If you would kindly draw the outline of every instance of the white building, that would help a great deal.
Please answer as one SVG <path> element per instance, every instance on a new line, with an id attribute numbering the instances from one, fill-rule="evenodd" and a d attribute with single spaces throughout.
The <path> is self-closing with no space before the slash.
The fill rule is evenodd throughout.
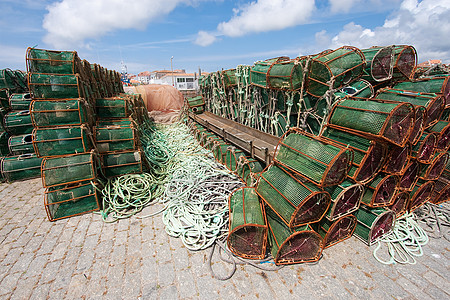
<path id="1" fill-rule="evenodd" d="M 197 90 L 198 88 L 198 76 L 194 73 L 174 73 L 172 74 L 167 74 L 160 78 L 161 83 L 164 84 L 172 85 L 179 90 Z"/>

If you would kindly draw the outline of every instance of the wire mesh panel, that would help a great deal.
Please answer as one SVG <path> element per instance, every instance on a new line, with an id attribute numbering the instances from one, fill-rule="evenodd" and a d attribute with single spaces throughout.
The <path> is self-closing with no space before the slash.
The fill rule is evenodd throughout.
<path id="1" fill-rule="evenodd" d="M 410 200 L 410 197 L 409 192 L 405 191 L 397 191 L 395 196 L 394 197 L 393 205 L 389 206 L 390 211 L 391 209 L 395 214 L 397 219 L 403 215 L 407 212 L 407 208 Z"/>
<path id="2" fill-rule="evenodd" d="M 272 255 L 276 265 L 283 265 L 317 261 L 320 259 L 323 248 L 323 239 L 308 225 L 302 226 L 295 229 L 289 228 L 278 215 L 266 206 L 266 213 L 269 232 L 267 233 Z"/>
<path id="3" fill-rule="evenodd" d="M 4 157 L 1 162 L 1 170 L 3 178 L 8 182 L 18 181 L 36 178 L 40 176 L 42 158 L 38 158 L 35 154 L 22 154 L 24 155 L 16 156 Z"/>
<path id="4" fill-rule="evenodd" d="M 259 177 L 259 175 L 264 169 L 264 164 L 263 164 L 257 160 L 250 157 L 246 157 L 244 158 L 239 158 L 243 161 L 242 162 L 238 162 L 238 165 L 236 171 L 237 175 L 242 179 L 247 186 L 254 186 L 256 183 L 257 177 Z"/>
<path id="5" fill-rule="evenodd" d="M 414 122 L 412 130 L 410 135 L 408 139 L 408 141 L 411 145 L 415 145 L 418 141 L 421 136 L 422 135 L 425 128 L 425 122 L 427 121 L 428 117 L 427 112 L 425 107 L 421 106 L 417 107 L 415 107 L 414 120 Z"/>
<path id="6" fill-rule="evenodd" d="M 273 64 L 278 62 L 289 61 L 289 57 L 279 57 L 271 59 L 270 59 L 263 61 L 259 61 L 255 63 L 252 67 L 250 71 L 250 81 L 252 85 L 258 86 L 263 88 L 267 88 L 268 87 L 267 80 L 267 75 L 269 71 Z"/>
<path id="7" fill-rule="evenodd" d="M 365 185 L 365 191 L 363 196 L 360 202 L 370 207 L 380 207 L 387 206 L 391 205 L 394 199 L 395 192 L 399 182 L 399 178 L 394 175 L 388 175 L 380 173 L 368 184 Z"/>
<path id="8" fill-rule="evenodd" d="M 10 92 L 9 89 L 4 89 L 6 88 L 1 89 L 0 87 L 0 109 L 3 110 L 9 110 L 10 108 L 10 104 L 9 100 L 10 96 Z"/>
<path id="9" fill-rule="evenodd" d="M 369 136 L 373 138 L 384 139 L 399 146 L 404 146 L 412 130 L 412 125 L 414 121 L 414 109 L 412 105 L 408 103 L 386 103 L 368 100 L 364 101 L 349 98 L 341 100 L 334 105 L 328 120 L 328 126 L 355 133 L 360 135 Z"/>
<path id="10" fill-rule="evenodd" d="M 357 224 L 354 233 L 355 236 L 370 246 L 380 238 L 391 231 L 393 226 L 395 222 L 395 214 L 393 211 L 383 208 L 372 208 L 365 206 L 361 206 L 354 215 L 357 219 Z"/>
<path id="11" fill-rule="evenodd" d="M 412 81 L 399 82 L 393 86 L 395 89 L 399 89 L 423 93 L 433 93 L 443 95 L 444 97 L 445 106 L 448 107 L 450 106 L 450 77 L 434 77 L 432 78 L 425 78 Z"/>
<path id="12" fill-rule="evenodd" d="M 432 126 L 438 121 L 444 109 L 444 99 L 442 96 L 434 94 L 413 92 L 409 91 L 389 88 L 384 88 L 377 93 L 376 99 L 397 101 L 395 102 L 410 103 L 415 107 L 424 106 L 427 110 L 427 117 L 426 121 L 424 125 L 425 128 Z"/>
<path id="13" fill-rule="evenodd" d="M 362 73 L 365 67 L 365 61 L 364 54 L 358 49 L 354 47 L 345 46 L 332 51 L 320 54 L 314 57 L 311 61 L 308 75 L 307 92 L 316 97 L 321 97 L 330 89 L 336 89 L 341 87 L 358 78 Z"/>
<path id="14" fill-rule="evenodd" d="M 22 93 L 26 91 L 27 90 L 27 86 L 26 82 L 25 75 L 22 71 L 18 70 L 14 71 L 10 69 L 6 68 L 7 69 L 1 69 L 0 72 L 0 89 L 7 89 L 12 93 Z"/>
<path id="15" fill-rule="evenodd" d="M 0 156 L 6 156 L 10 154 L 10 149 L 9 151 L 8 143 L 10 135 L 5 131 L 4 131 L 2 127 L 0 125 Z"/>
<path id="16" fill-rule="evenodd" d="M 96 179 L 99 165 L 98 157 L 94 150 L 89 153 L 79 154 L 48 158 L 44 158 L 42 162 L 41 174 L 44 188 L 45 186 L 46 188 L 55 186 L 80 182 L 88 180 L 92 180 Z"/>
<path id="17" fill-rule="evenodd" d="M 3 120 L 4 126 L 6 131 L 12 135 L 17 135 L 30 134 L 33 130 L 33 126 L 31 121 L 30 110 L 25 110 L 23 111 L 16 111 L 10 112 L 5 115 Z"/>
<path id="18" fill-rule="evenodd" d="M 192 112 L 193 112 L 197 114 L 202 113 L 204 110 L 205 102 L 203 96 L 195 96 L 197 97 L 189 98 L 187 100 L 188 106 Z"/>
<path id="19" fill-rule="evenodd" d="M 372 98 L 374 95 L 374 89 L 371 83 L 363 79 L 358 79 L 360 80 L 355 81 L 344 87 L 337 92 L 335 92 L 333 96 L 334 96 L 335 100 L 336 101 L 343 98 L 347 96 L 355 97 L 368 98 Z"/>
<path id="20" fill-rule="evenodd" d="M 100 184 L 92 181 L 84 181 L 79 183 L 57 186 L 46 189 L 44 197 L 44 204 L 49 221 L 54 221 L 90 212 L 99 210 L 100 204 L 100 195 L 98 195 L 98 189 L 100 189 Z"/>
<path id="21" fill-rule="evenodd" d="M 403 174 L 407 167 L 411 156 L 411 144 L 407 144 L 403 147 L 393 145 L 389 147 L 388 155 L 385 163 L 383 168 L 383 172 L 393 175 L 399 175 Z"/>
<path id="22" fill-rule="evenodd" d="M 106 177 L 114 177 L 123 175 L 128 174 L 138 173 L 142 173 L 143 167 L 142 154 L 140 150 L 138 151 L 127 151 L 111 153 L 102 154 L 101 158 L 103 173 Z"/>
<path id="23" fill-rule="evenodd" d="M 416 50 L 413 46 L 405 45 L 394 45 L 394 60 L 395 60 L 392 79 L 397 80 L 407 80 L 413 78 L 415 68 L 417 63 L 417 54 Z"/>
<path id="24" fill-rule="evenodd" d="M 33 101 L 30 106 L 32 123 L 36 127 L 72 126 L 80 126 L 85 123 L 92 124 L 94 117 L 94 113 L 92 107 L 85 99 L 62 99 L 60 100 L 45 100 Z"/>
<path id="25" fill-rule="evenodd" d="M 428 164 L 432 162 L 434 152 L 435 152 L 438 135 L 435 133 L 430 133 L 428 134 L 424 133 L 420 138 L 416 145 L 413 146 L 411 156 L 416 159 L 417 159 L 418 162 Z"/>
<path id="26" fill-rule="evenodd" d="M 229 198 L 229 233 L 227 239 L 228 248 L 235 254 L 246 259 L 263 259 L 266 253 L 267 233 L 267 225 L 266 225 L 264 208 L 259 199 L 254 188 L 247 187 L 243 187 L 234 191 Z"/>
<path id="27" fill-rule="evenodd" d="M 434 181 L 426 181 L 419 179 L 416 183 L 410 194 L 411 198 L 408 208 L 409 212 L 412 212 L 424 204 L 429 200 L 430 200 L 434 189 L 435 183 Z"/>
<path id="28" fill-rule="evenodd" d="M 33 142 L 32 134 L 24 134 L 26 135 L 12 136 L 9 138 L 8 143 L 9 150 L 12 155 L 20 155 L 30 153 L 35 153 L 35 149 L 34 151 L 32 140 Z"/>
<path id="29" fill-rule="evenodd" d="M 317 223 L 316 230 L 324 240 L 324 249 L 330 247 L 351 237 L 355 229 L 357 223 L 356 221 L 356 217 L 352 215 L 346 215 L 334 221 L 331 221 L 325 218 L 324 218 L 319 222 Z"/>
<path id="30" fill-rule="evenodd" d="M 429 132 L 433 132 L 437 134 L 438 134 L 438 136 L 436 144 L 436 151 L 443 152 L 441 151 L 446 151 L 449 149 L 450 145 L 450 122 L 448 121 L 438 121 L 435 125 L 429 128 L 428 129 Z"/>
<path id="31" fill-rule="evenodd" d="M 302 86 L 304 69 L 303 71 L 303 59 L 297 58 L 292 60 L 286 61 L 277 62 L 272 65 L 269 69 L 267 75 L 267 87 L 271 89 L 278 90 L 290 90 L 288 91 L 300 90 Z"/>
<path id="32" fill-rule="evenodd" d="M 447 179 L 439 178 L 435 183 L 435 188 L 433 192 L 433 194 L 430 200 L 429 201 L 435 204 L 440 204 L 450 200 L 450 183 Z"/>
<path id="33" fill-rule="evenodd" d="M 288 169 L 303 178 L 312 182 L 320 187 L 324 187 L 339 184 L 345 179 L 352 163 L 353 159 L 353 151 L 349 148 L 333 142 L 331 140 L 312 135 L 299 129 L 295 128 L 289 130 L 280 140 L 277 146 L 273 160 L 277 163 Z"/>
<path id="34" fill-rule="evenodd" d="M 393 74 L 394 60 L 393 46 L 387 46 L 385 47 L 373 47 L 366 49 L 361 49 L 361 51 L 364 55 L 366 61 L 366 65 L 363 73 L 362 78 L 367 80 L 371 82 L 379 82 L 391 79 Z"/>
<path id="35" fill-rule="evenodd" d="M 91 96 L 89 86 L 84 83 L 78 74 L 72 75 L 52 74 L 48 74 L 28 73 L 28 82 L 30 91 L 33 95 L 33 99 L 37 100 L 40 99 L 44 100 L 47 99 L 56 99 L 79 98 L 91 99 Z"/>
<path id="36" fill-rule="evenodd" d="M 246 154 L 241 150 L 237 149 L 234 147 L 228 147 L 225 154 L 225 165 L 230 171 L 235 172 L 238 166 L 238 163 L 241 157 L 245 158 Z"/>
<path id="37" fill-rule="evenodd" d="M 388 150 L 384 144 L 344 131 L 328 127 L 327 126 L 321 134 L 321 136 L 339 143 L 343 146 L 347 146 L 354 151 L 354 157 L 352 165 L 348 173 L 348 177 L 360 183 L 364 183 L 370 181 L 379 171 L 382 167 Z"/>
<path id="38" fill-rule="evenodd" d="M 420 169 L 420 164 L 417 160 L 413 159 L 409 163 L 404 173 L 400 178 L 399 184 L 398 188 L 403 191 L 410 191 L 414 186 L 419 177 Z"/>
<path id="39" fill-rule="evenodd" d="M 94 130 L 95 132 L 95 140 L 99 153 L 103 153 L 113 151 L 136 150 L 138 146 L 138 137 L 133 125 L 129 125 L 128 127 L 123 126 L 119 125 L 96 126 Z"/>
<path id="40" fill-rule="evenodd" d="M 14 110 L 30 110 L 30 104 L 32 100 L 31 94 L 29 93 L 15 93 L 17 94 L 12 94 L 9 99 L 11 109 Z"/>
<path id="41" fill-rule="evenodd" d="M 364 188 L 361 184 L 355 183 L 348 179 L 340 184 L 335 186 L 324 189 L 330 194 L 332 203 L 324 216 L 330 221 L 334 221 L 341 217 L 345 215 L 351 214 L 359 208 L 360 202 L 364 192 Z"/>
<path id="42" fill-rule="evenodd" d="M 109 119 L 126 118 L 130 116 L 132 112 L 131 105 L 130 101 L 126 98 L 118 97 L 109 98 L 97 99 L 96 98 L 95 105 L 97 116 L 99 118 Z"/>
<path id="43" fill-rule="evenodd" d="M 266 204 L 280 216 L 287 226 L 294 228 L 302 225 L 319 221 L 323 217 L 329 206 L 331 201 L 330 196 L 327 192 L 323 191 L 316 186 L 308 182 L 301 182 L 296 179 L 277 166 L 271 165 L 262 173 L 256 187 L 256 191 Z"/>
<path id="44" fill-rule="evenodd" d="M 58 51 L 39 49 L 29 47 L 26 54 L 27 70 L 30 73 L 44 73 L 48 74 L 52 73 L 61 74 L 69 74 L 84 73 L 82 69 L 81 61 L 78 56 L 76 51 Z"/>
<path id="45" fill-rule="evenodd" d="M 85 153 L 91 151 L 93 147 L 93 143 L 92 134 L 86 126 L 66 127 L 42 128 L 35 128 L 33 132 L 33 145 L 37 155 L 40 157 L 59 156 L 71 154 Z"/>
<path id="46" fill-rule="evenodd" d="M 448 152 L 445 152 L 441 153 L 436 153 L 430 165 L 423 165 L 421 169 L 420 178 L 426 180 L 436 180 L 440 177 L 446 166 L 449 160 L 449 154 Z"/>
<path id="47" fill-rule="evenodd" d="M 227 89 L 236 85 L 237 84 L 236 75 L 236 69 L 231 69 L 227 70 L 223 70 L 221 73 L 222 79 L 222 81 Z"/>

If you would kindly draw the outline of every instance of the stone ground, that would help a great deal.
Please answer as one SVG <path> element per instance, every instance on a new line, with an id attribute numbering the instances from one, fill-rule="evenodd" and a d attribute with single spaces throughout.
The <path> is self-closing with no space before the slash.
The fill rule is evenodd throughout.
<path id="1" fill-rule="evenodd" d="M 287 266 L 276 272 L 262 271 L 250 266 L 239 266 L 231 280 L 221 281 L 211 278 L 206 261 L 209 251 L 189 252 L 178 239 L 170 237 L 164 231 L 161 216 L 140 219 L 135 217 L 112 224 L 105 224 L 97 214 L 90 214 L 54 222 L 48 222 L 43 204 L 43 191 L 40 178 L 11 184 L 0 184 L 0 299 L 85 299 L 198 299 L 357 299 L 450 299 L 449 271 L 450 261 L 449 243 L 444 239 L 433 239 L 424 248 L 425 256 L 417 258 L 417 265 L 381 265 L 372 256 L 372 250 L 354 237 L 324 251 L 322 260 L 317 264 Z M 227 267 L 215 257 L 214 269 L 220 270 Z"/>

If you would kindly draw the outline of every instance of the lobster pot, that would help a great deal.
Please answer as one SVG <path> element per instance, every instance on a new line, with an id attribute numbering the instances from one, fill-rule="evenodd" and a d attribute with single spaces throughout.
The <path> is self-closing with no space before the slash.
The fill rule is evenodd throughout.
<path id="1" fill-rule="evenodd" d="M 195 97 L 187 99 L 187 102 L 190 109 L 193 113 L 198 114 L 202 113 L 204 110 L 205 102 L 203 96 L 198 96 L 196 97 Z"/>
<path id="2" fill-rule="evenodd" d="M 236 85 L 237 84 L 236 73 L 236 69 L 228 69 L 230 70 L 225 70 L 221 72 L 222 77 L 222 81 L 227 89 Z"/>
<path id="3" fill-rule="evenodd" d="M 417 55 L 416 50 L 413 46 L 405 45 L 395 45 L 393 50 L 394 52 L 394 60 L 395 60 L 392 79 L 397 80 L 408 80 L 413 78 L 414 72 L 417 62 Z"/>
<path id="4" fill-rule="evenodd" d="M 205 147 L 207 149 L 212 151 L 215 143 L 224 143 L 223 139 L 217 136 L 213 136 L 211 137 L 207 137 L 205 142 L 204 143 L 203 147 Z"/>
<path id="5" fill-rule="evenodd" d="M 336 185 L 344 181 L 351 166 L 353 159 L 353 152 L 349 147 L 345 147 L 326 139 L 312 135 L 298 129 L 290 129 L 279 141 L 274 157 L 274 161 L 293 172 L 297 175 L 321 187 Z"/>
<path id="6" fill-rule="evenodd" d="M 122 119 L 107 120 L 105 119 L 97 120 L 96 125 L 98 127 L 119 126 L 120 127 L 128 127 L 133 126 L 133 120 L 132 122 L 131 118 L 124 118 Z"/>
<path id="7" fill-rule="evenodd" d="M 16 156 L 4 157 L 1 162 L 1 170 L 3 178 L 8 182 L 18 181 L 30 179 L 39 177 L 40 175 L 42 159 L 38 157 L 34 154 L 22 154 L 24 155 Z"/>
<path id="8" fill-rule="evenodd" d="M 83 126 L 79 126 L 77 127 L 65 127 L 43 128 L 35 128 L 33 132 L 33 145 L 37 155 L 41 157 L 59 156 L 73 154 L 90 152 L 93 147 L 91 133 L 87 127 Z"/>
<path id="9" fill-rule="evenodd" d="M 45 190 L 44 199 L 44 204 L 49 221 L 54 221 L 94 211 L 98 211 L 100 207 L 100 199 L 101 199 L 97 188 L 100 189 L 100 185 L 98 182 L 88 181 L 84 181 L 78 183 L 51 187 Z"/>
<path id="10" fill-rule="evenodd" d="M 105 127 L 97 126 L 95 128 L 95 140 L 99 153 L 103 153 L 113 151 L 136 150 L 138 146 L 138 137 L 135 130 L 133 126 L 131 125 L 127 127 L 121 126 L 109 125 L 111 126 L 103 126 Z"/>
<path id="11" fill-rule="evenodd" d="M 278 57 L 276 58 L 270 59 L 263 61 L 259 61 L 257 62 L 251 67 L 250 72 L 250 81 L 252 85 L 264 88 L 268 88 L 267 75 L 268 74 L 270 69 L 274 63 L 285 62 L 289 61 L 289 57 Z"/>
<path id="12" fill-rule="evenodd" d="M 35 153 L 35 151 L 33 147 L 33 141 L 32 134 L 24 134 L 26 135 L 15 136 L 11 136 L 8 141 L 8 145 L 9 151 L 12 155 L 20 155 L 30 153 Z"/>
<path id="13" fill-rule="evenodd" d="M 228 147 L 233 147 L 225 143 L 215 142 L 212 150 L 214 156 L 217 161 L 223 164 L 225 163 L 225 158 L 227 151 Z"/>
<path id="14" fill-rule="evenodd" d="M 354 47 L 345 46 L 332 51 L 321 54 L 313 58 L 310 62 L 308 77 L 307 90 L 308 94 L 318 97 L 322 97 L 330 89 L 337 89 L 345 85 L 358 78 L 362 73 L 365 67 L 365 61 L 364 54 L 358 49 Z"/>
<path id="15" fill-rule="evenodd" d="M 9 100 L 10 96 L 9 89 L 0 89 L 0 109 L 3 110 L 9 110 L 10 108 L 10 104 Z"/>
<path id="16" fill-rule="evenodd" d="M 448 121 L 438 121 L 435 125 L 427 129 L 430 133 L 431 132 L 438 134 L 438 136 L 436 144 L 436 151 L 443 152 L 441 151 L 446 151 L 449 149 L 450 145 L 450 122 Z"/>
<path id="17" fill-rule="evenodd" d="M 30 108 L 31 112 L 31 118 L 32 122 L 35 127 L 73 126 L 80 126 L 86 123 L 93 124 L 94 114 L 92 107 L 85 99 L 62 99 L 60 100 L 46 100 L 32 101 Z"/>
<path id="18" fill-rule="evenodd" d="M 29 93 L 20 93 L 18 94 L 12 94 L 9 99 L 10 103 L 10 106 L 12 110 L 30 110 L 30 104 L 32 100 L 31 94 Z"/>
<path id="19" fill-rule="evenodd" d="M 352 99 L 343 99 L 334 105 L 328 120 L 328 126 L 353 133 L 370 137 L 370 138 L 383 139 L 396 145 L 403 146 L 407 141 L 412 130 L 412 126 L 414 121 L 414 109 L 412 105 L 408 103 L 386 103 L 368 100 L 363 101 Z"/>
<path id="20" fill-rule="evenodd" d="M 360 204 L 361 199 L 364 193 L 364 188 L 361 184 L 355 183 L 350 180 L 346 180 L 338 185 L 324 189 L 331 195 L 331 204 L 325 215 L 326 219 L 330 221 L 335 221 L 341 217 L 352 213 L 358 209 Z"/>
<path id="21" fill-rule="evenodd" d="M 394 200 L 394 196 L 399 182 L 398 176 L 392 175 L 388 175 L 380 173 L 368 184 L 365 185 L 365 191 L 363 196 L 361 200 L 361 203 L 370 207 L 380 207 L 387 206 L 391 205 Z"/>
<path id="22" fill-rule="evenodd" d="M 419 179 L 416 183 L 410 194 L 411 198 L 408 207 L 409 212 L 412 212 L 424 204 L 429 200 L 430 200 L 433 194 L 435 183 L 434 181 L 426 181 Z"/>
<path id="23" fill-rule="evenodd" d="M 386 47 L 374 47 L 367 49 L 361 49 L 361 51 L 364 55 L 366 61 L 366 65 L 363 73 L 362 78 L 371 82 L 380 82 L 388 80 L 392 78 L 394 64 L 393 55 L 393 46 L 388 46 Z"/>
<path id="24" fill-rule="evenodd" d="M 132 111 L 131 104 L 127 98 L 115 97 L 113 98 L 96 99 L 95 105 L 96 109 L 97 117 L 106 119 L 127 118 L 131 115 Z"/>
<path id="25" fill-rule="evenodd" d="M 435 133 L 430 133 L 428 134 L 424 133 L 420 138 L 416 145 L 413 146 L 411 156 L 421 163 L 427 164 L 431 163 L 431 162 L 433 158 L 433 154 L 435 153 L 436 145 L 438 139 L 438 135 Z"/>
<path id="26" fill-rule="evenodd" d="M 49 74 L 29 73 L 28 78 L 28 84 L 34 100 L 80 98 L 91 99 L 91 96 L 89 86 L 82 80 L 78 74 L 73 75 L 53 74 Z"/>
<path id="27" fill-rule="evenodd" d="M 379 172 L 383 165 L 387 153 L 387 149 L 385 145 L 376 141 L 365 138 L 361 136 L 354 135 L 348 132 L 335 129 L 334 128 L 326 127 L 322 133 L 321 136 L 336 142 L 343 146 L 348 146 L 354 153 L 354 157 L 351 168 L 348 173 L 348 177 L 360 183 L 365 183 L 371 180 Z"/>
<path id="28" fill-rule="evenodd" d="M 225 154 L 225 165 L 230 171 L 235 172 L 238 167 L 239 164 L 242 164 L 242 160 L 245 159 L 246 155 L 242 150 L 237 149 L 234 147 L 228 147 L 228 148 Z"/>
<path id="29" fill-rule="evenodd" d="M 421 167 L 419 162 L 415 159 L 410 161 L 403 175 L 400 176 L 398 188 L 403 191 L 409 191 L 413 188 L 419 177 Z"/>
<path id="30" fill-rule="evenodd" d="M 26 91 L 27 90 L 27 86 L 24 74 L 20 71 L 18 70 L 14 71 L 10 69 L 6 68 L 8 69 L 1 69 L 0 72 L 0 89 L 7 89 L 12 93 L 22 93 Z"/>
<path id="31" fill-rule="evenodd" d="M 257 160 L 250 157 L 246 157 L 241 164 L 238 164 L 238 166 L 236 170 L 237 175 L 242 179 L 247 186 L 254 186 L 256 182 L 258 175 L 259 174 L 263 171 L 264 167 L 262 163 Z"/>
<path id="32" fill-rule="evenodd" d="M 107 153 L 101 155 L 101 159 L 103 172 L 106 177 L 114 177 L 123 175 L 128 174 L 138 173 L 142 173 L 143 168 L 142 155 L 141 151 L 125 151 L 121 152 Z"/>
<path id="33" fill-rule="evenodd" d="M 427 121 L 428 117 L 426 108 L 422 106 L 417 106 L 419 107 L 415 107 L 415 115 L 414 122 L 411 133 L 408 139 L 408 140 L 411 145 L 415 145 L 419 140 L 423 133 L 425 128 L 425 122 Z"/>
<path id="34" fill-rule="evenodd" d="M 356 217 L 352 215 L 347 215 L 340 218 L 335 221 L 331 221 L 324 217 L 320 222 L 316 223 L 318 225 L 312 227 L 320 234 L 324 241 L 324 249 L 330 247 L 351 237 L 355 229 L 357 223 L 356 221 Z"/>
<path id="35" fill-rule="evenodd" d="M 444 77 L 439 77 L 427 78 L 419 79 L 414 81 L 410 81 L 400 82 L 394 85 L 395 89 L 407 90 L 409 91 L 423 93 L 433 93 L 443 95 L 446 108 L 450 106 L 450 77 L 446 76 Z"/>
<path id="36" fill-rule="evenodd" d="M 33 129 L 33 125 L 31 119 L 30 111 L 25 110 L 23 111 L 13 111 L 6 114 L 3 120 L 6 131 L 12 135 L 19 135 L 28 134 L 32 133 Z"/>
<path id="37" fill-rule="evenodd" d="M 293 60 L 278 62 L 274 63 L 269 69 L 267 75 L 267 84 L 270 89 L 279 90 L 284 90 L 291 91 L 300 90 L 302 86 L 304 73 L 303 68 L 303 64 L 304 60 L 298 58 Z"/>
<path id="38" fill-rule="evenodd" d="M 50 187 L 67 184 L 76 183 L 89 180 L 93 180 L 97 178 L 98 168 L 98 157 L 94 150 L 89 153 L 71 155 L 56 157 L 47 157 L 43 159 L 41 171 L 43 186 L 47 188 Z"/>
<path id="39" fill-rule="evenodd" d="M 439 178 L 435 183 L 435 188 L 433 192 L 432 198 L 429 201 L 435 204 L 440 204 L 450 200 L 450 183 L 447 179 Z"/>
<path id="40" fill-rule="evenodd" d="M 270 208 L 266 207 L 266 212 L 268 228 L 268 238 L 270 246 L 270 250 L 276 265 L 283 265 L 310 262 L 318 261 L 320 259 L 324 244 L 321 236 L 313 230 L 310 225 L 301 226 L 294 229 L 289 228 L 281 218 L 274 212 Z"/>
<path id="41" fill-rule="evenodd" d="M 248 187 L 243 187 L 234 191 L 229 198 L 229 233 L 227 239 L 228 248 L 235 254 L 246 259 L 263 259 L 266 253 L 267 231 L 267 226 L 265 220 L 265 215 L 263 206 L 260 202 L 254 188 Z"/>
<path id="42" fill-rule="evenodd" d="M 437 180 L 441 175 L 446 168 L 448 164 L 449 160 L 449 153 L 447 152 L 439 153 L 439 152 L 435 154 L 431 164 L 427 165 L 422 165 L 421 168 L 420 178 L 426 180 Z"/>
<path id="43" fill-rule="evenodd" d="M 335 101 L 345 97 L 347 96 L 363 98 L 372 98 L 374 95 L 374 89 L 371 83 L 363 79 L 360 79 L 344 87 L 339 91 L 335 93 L 334 94 Z"/>
<path id="44" fill-rule="evenodd" d="M 59 74 L 74 74 L 79 73 L 84 74 L 84 70 L 82 68 L 81 61 L 78 56 L 76 51 L 58 51 L 38 49 L 28 47 L 26 55 L 27 71 L 30 73 Z"/>
<path id="45" fill-rule="evenodd" d="M 291 228 L 297 227 L 306 224 L 317 222 L 322 218 L 328 209 L 331 203 L 330 195 L 316 186 L 308 182 L 301 182 L 296 179 L 277 166 L 273 165 L 267 168 L 261 175 L 255 190 L 268 206 L 282 219 L 285 224 Z"/>
<path id="46" fill-rule="evenodd" d="M 410 197 L 409 192 L 405 191 L 397 191 L 396 195 L 394 196 L 394 200 L 392 205 L 389 206 L 389 209 L 393 211 L 395 214 L 397 219 L 403 215 L 407 212 L 407 208 L 410 200 Z"/>
<path id="47" fill-rule="evenodd" d="M 403 174 L 407 167 L 411 156 L 411 144 L 407 144 L 403 147 L 401 147 L 392 145 L 389 149 L 387 159 L 384 165 L 383 172 L 393 175 L 399 175 Z"/>
<path id="48" fill-rule="evenodd" d="M 2 157 L 6 156 L 10 154 L 9 146 L 9 137 L 11 136 L 0 127 L 0 156 Z"/>
<path id="49" fill-rule="evenodd" d="M 357 220 L 356 229 L 355 227 L 354 235 L 365 243 L 370 246 L 380 238 L 387 234 L 391 231 L 393 226 L 395 222 L 395 213 L 391 210 L 379 207 L 380 208 L 372 208 L 365 206 L 360 206 L 360 208 L 356 211 L 355 216 Z"/>
<path id="50" fill-rule="evenodd" d="M 203 132 L 199 132 L 199 144 L 203 147 L 205 147 L 206 144 L 210 138 L 214 138 L 217 136 L 214 133 L 206 131 L 201 131 Z"/>
<path id="51" fill-rule="evenodd" d="M 375 99 L 387 100 L 396 101 L 394 102 L 410 103 L 415 107 L 424 106 L 427 110 L 427 117 L 426 121 L 424 125 L 425 128 L 432 126 L 438 121 L 443 112 L 444 108 L 444 99 L 441 95 L 423 93 L 411 92 L 410 91 L 386 88 L 379 91 Z"/>

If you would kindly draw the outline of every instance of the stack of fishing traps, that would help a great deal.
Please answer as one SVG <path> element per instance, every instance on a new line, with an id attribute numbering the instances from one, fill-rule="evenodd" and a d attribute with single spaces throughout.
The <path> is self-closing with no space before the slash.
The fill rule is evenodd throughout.
<path id="1" fill-rule="evenodd" d="M 202 145 L 212 150 L 215 157 L 242 178 L 248 186 L 231 193 L 228 246 L 236 255 L 251 259 L 263 259 L 269 248 L 277 265 L 316 261 L 321 257 L 321 251 L 354 235 L 369 245 L 391 230 L 397 218 L 416 209 L 428 201 L 440 203 L 448 200 L 450 195 L 450 165 L 448 152 L 450 144 L 450 86 L 448 73 L 435 74 L 433 69 L 419 70 L 421 78 L 415 78 L 416 52 L 412 46 L 388 46 L 360 50 L 353 47 L 345 47 L 291 60 L 279 58 L 258 62 L 252 67 L 239 66 L 236 70 L 214 73 L 203 80 L 203 106 L 199 105 L 199 100 L 193 101 L 196 112 L 209 111 L 272 134 L 282 133 L 271 163 L 266 167 L 252 159 L 251 155 L 235 148 L 197 124 L 192 125 L 193 130 Z M 224 93 L 217 93 L 217 86 L 222 87 Z"/>

